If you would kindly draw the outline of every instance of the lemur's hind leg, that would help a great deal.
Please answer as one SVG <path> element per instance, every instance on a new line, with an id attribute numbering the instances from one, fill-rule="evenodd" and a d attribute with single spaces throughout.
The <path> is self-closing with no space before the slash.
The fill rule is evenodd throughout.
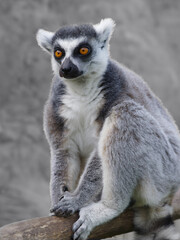
<path id="1" fill-rule="evenodd" d="M 152 207 L 146 206 L 142 208 L 136 209 L 135 213 L 134 222 L 136 234 L 135 235 L 135 239 L 138 240 L 179 240 L 180 238 L 179 234 L 176 233 L 174 223 L 172 217 L 172 207 L 168 205 L 164 205 L 166 206 L 158 207 Z"/>

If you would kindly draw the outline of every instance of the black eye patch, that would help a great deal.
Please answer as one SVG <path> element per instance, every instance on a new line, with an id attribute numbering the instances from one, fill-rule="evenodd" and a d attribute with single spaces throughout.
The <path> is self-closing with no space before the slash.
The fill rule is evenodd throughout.
<path id="1" fill-rule="evenodd" d="M 92 48 L 89 43 L 83 42 L 85 43 L 81 43 L 75 48 L 73 53 L 74 57 L 77 57 L 85 60 L 86 59 L 90 57 L 92 53 Z"/>
<path id="2" fill-rule="evenodd" d="M 62 62 L 61 61 L 65 55 L 65 50 L 59 45 L 55 45 L 54 48 L 54 57 L 58 62 Z M 61 56 L 59 58 L 58 55 L 56 53 L 58 52 L 61 52 Z"/>

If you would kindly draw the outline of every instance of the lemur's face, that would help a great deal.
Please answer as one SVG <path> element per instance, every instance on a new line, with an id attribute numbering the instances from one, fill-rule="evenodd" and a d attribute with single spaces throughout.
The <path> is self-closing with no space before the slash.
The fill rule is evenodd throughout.
<path id="1" fill-rule="evenodd" d="M 42 48 L 50 53 L 52 57 L 52 67 L 54 74 L 59 75 L 64 79 L 75 79 L 83 77 L 87 77 L 88 75 L 95 74 L 102 70 L 106 67 L 108 59 L 109 52 L 108 47 L 109 40 L 113 30 L 115 24 L 112 19 L 104 19 L 98 24 L 94 25 L 88 24 L 62 27 L 58 31 L 54 33 L 43 30 L 39 30 L 37 34 L 37 39 L 38 43 Z"/>
<path id="2" fill-rule="evenodd" d="M 74 38 L 64 38 L 66 39 L 58 38 L 55 34 L 55 39 L 53 44 L 52 59 L 52 67 L 55 74 L 59 74 L 62 77 L 66 79 L 73 79 L 79 77 L 88 73 L 91 72 L 91 65 L 93 64 L 93 60 L 95 60 L 97 52 L 97 42 L 95 38 L 80 37 Z"/>

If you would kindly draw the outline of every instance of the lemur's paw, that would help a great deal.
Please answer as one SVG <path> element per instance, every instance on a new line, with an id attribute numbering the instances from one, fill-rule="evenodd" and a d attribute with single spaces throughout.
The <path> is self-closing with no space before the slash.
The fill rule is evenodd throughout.
<path id="1" fill-rule="evenodd" d="M 92 223 L 90 219 L 88 218 L 88 214 L 87 216 L 83 215 L 84 216 L 80 216 L 80 218 L 74 223 L 73 227 L 74 237 L 73 235 L 73 240 L 86 240 L 88 237 L 92 229 Z"/>
<path id="2" fill-rule="evenodd" d="M 78 196 L 74 196 L 70 193 L 69 192 L 65 192 L 60 198 L 60 199 L 57 205 L 52 208 L 51 211 L 52 212 L 56 215 L 58 216 L 62 216 L 66 217 L 72 215 L 79 210 L 79 206 L 78 201 L 79 199 L 76 197 Z"/>

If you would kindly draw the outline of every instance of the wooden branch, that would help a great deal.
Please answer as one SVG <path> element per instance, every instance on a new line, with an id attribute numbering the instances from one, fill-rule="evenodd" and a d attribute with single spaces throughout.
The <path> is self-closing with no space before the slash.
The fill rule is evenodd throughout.
<path id="1" fill-rule="evenodd" d="M 79 218 L 77 214 L 67 218 L 59 218 L 54 216 L 48 217 L 36 218 L 28 220 L 18 222 L 10 224 L 0 228 L 0 240 L 60 240 L 70 240 L 72 235 L 72 226 L 74 222 Z M 106 238 L 125 233 L 133 231 L 133 211 L 129 209 L 119 216 L 109 222 L 95 228 L 88 239 L 99 239 Z M 176 195 L 173 201 L 174 214 L 173 216 L 174 220 L 180 218 L 180 190 Z"/>

